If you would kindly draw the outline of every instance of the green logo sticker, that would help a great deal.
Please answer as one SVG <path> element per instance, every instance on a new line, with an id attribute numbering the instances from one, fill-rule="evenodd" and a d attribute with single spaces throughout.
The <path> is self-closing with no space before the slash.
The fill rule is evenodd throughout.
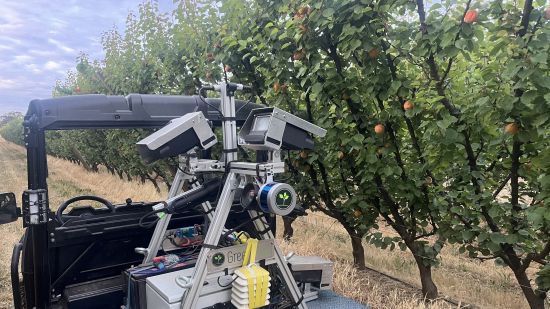
<path id="1" fill-rule="evenodd" d="M 293 200 L 293 198 L 292 193 L 288 190 L 284 189 L 278 192 L 276 199 L 276 203 L 277 207 L 281 209 L 285 209 L 289 207 L 291 204 Z"/>
<path id="2" fill-rule="evenodd" d="M 223 253 L 216 253 L 212 258 L 212 262 L 214 266 L 221 266 L 225 261 L 225 257 Z"/>

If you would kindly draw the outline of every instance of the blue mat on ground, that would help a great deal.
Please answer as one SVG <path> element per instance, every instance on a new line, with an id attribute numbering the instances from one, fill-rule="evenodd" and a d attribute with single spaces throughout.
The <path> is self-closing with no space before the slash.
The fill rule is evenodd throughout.
<path id="1" fill-rule="evenodd" d="M 307 303 L 310 309 L 331 309 L 335 308 L 358 309 L 368 309 L 369 307 L 356 302 L 350 299 L 346 298 L 331 291 L 319 291 L 319 298 L 313 301 Z"/>

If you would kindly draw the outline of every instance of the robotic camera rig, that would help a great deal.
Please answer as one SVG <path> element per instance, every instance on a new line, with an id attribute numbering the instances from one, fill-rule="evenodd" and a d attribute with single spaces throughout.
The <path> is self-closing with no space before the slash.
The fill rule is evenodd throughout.
<path id="1" fill-rule="evenodd" d="M 0 194 L 0 223 L 7 223 L 22 217 L 26 232 L 21 242 L 15 246 L 12 261 L 12 284 L 15 308 L 191 308 L 307 308 L 307 301 L 315 299 L 319 290 L 331 288 L 332 262 L 316 257 L 284 256 L 274 239 L 275 215 L 288 216 L 296 209 L 297 195 L 291 185 L 274 181 L 274 176 L 286 170 L 281 155 L 283 150 L 313 149 L 313 136 L 324 137 L 326 130 L 282 110 L 235 100 L 235 92 L 248 89 L 241 84 L 223 83 L 204 89 L 222 93 L 219 100 L 201 97 L 131 95 L 125 98 L 91 95 L 33 101 L 25 118 L 25 134 L 28 158 L 29 188 L 23 195 L 23 210 L 17 208 L 14 194 Z M 55 214 L 49 210 L 45 145 L 45 131 L 88 128 L 137 128 L 161 128 L 137 143 L 137 150 L 144 161 L 150 163 L 169 157 L 178 157 L 178 168 L 166 201 L 137 203 L 128 198 L 125 204 L 117 205 L 97 196 L 79 196 L 62 203 Z M 211 149 L 218 141 L 213 129 L 218 126 L 222 128 L 223 146 L 220 159 L 214 161 L 209 154 Z M 239 161 L 238 147 L 256 151 L 257 162 Z M 73 202 L 89 200 L 101 203 L 104 207 L 81 206 L 68 208 Z M 22 268 L 24 293 L 21 298 L 18 267 L 21 251 L 23 255 Z"/>

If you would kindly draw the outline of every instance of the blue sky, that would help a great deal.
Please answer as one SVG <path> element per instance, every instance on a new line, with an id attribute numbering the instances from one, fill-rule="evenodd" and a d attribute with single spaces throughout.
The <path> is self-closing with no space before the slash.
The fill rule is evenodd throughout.
<path id="1" fill-rule="evenodd" d="M 124 31 L 125 19 L 130 11 L 136 12 L 139 4 L 142 0 L 32 0 L 0 0 L 0 114 L 10 111 L 25 111 L 30 100 L 50 97 L 55 81 L 66 76 L 67 71 L 75 67 L 75 59 L 81 52 L 85 52 L 93 59 L 103 59 L 100 37 L 102 33 L 114 27 Z M 164 12 L 173 5 L 173 0 L 160 0 L 160 7 Z"/>

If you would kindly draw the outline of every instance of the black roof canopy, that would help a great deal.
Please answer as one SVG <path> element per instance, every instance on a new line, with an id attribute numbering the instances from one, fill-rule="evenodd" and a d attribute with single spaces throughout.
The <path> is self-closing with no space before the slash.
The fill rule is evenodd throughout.
<path id="1" fill-rule="evenodd" d="M 151 128 L 164 126 L 170 120 L 184 115 L 191 112 L 200 111 L 217 126 L 221 126 L 221 115 L 213 108 L 204 103 L 198 96 L 182 96 L 160 95 L 132 94 L 125 96 L 110 96 L 99 94 L 92 94 L 88 95 L 81 95 L 61 97 L 31 101 L 25 119 L 26 125 L 30 125 L 37 129 L 50 130 L 109 128 Z M 236 116 L 237 126 L 242 125 L 252 109 L 264 106 L 244 101 L 236 100 L 236 108 L 238 112 Z M 220 108 L 220 99 L 204 99 L 216 108 Z"/>

